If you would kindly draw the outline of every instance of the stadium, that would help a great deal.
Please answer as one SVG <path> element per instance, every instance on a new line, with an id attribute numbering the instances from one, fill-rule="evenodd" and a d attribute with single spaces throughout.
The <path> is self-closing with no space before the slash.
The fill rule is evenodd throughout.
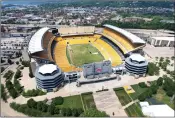
<path id="1" fill-rule="evenodd" d="M 146 44 L 143 40 L 131 33 L 123 29 L 107 24 L 102 27 L 98 28 L 93 26 L 67 26 L 56 28 L 51 28 L 45 27 L 38 30 L 31 38 L 28 49 L 29 56 L 37 61 L 37 65 L 50 64 L 55 64 L 60 68 L 62 72 L 68 73 L 75 72 L 81 72 L 88 69 L 83 69 L 85 64 L 88 68 L 87 64 L 97 63 L 102 62 L 111 64 L 111 68 L 114 68 L 124 64 L 126 58 L 130 56 L 134 53 L 142 53 L 142 49 Z M 97 69 L 99 72 L 100 70 L 98 67 Z M 104 62 L 109 61 L 111 62 Z"/>

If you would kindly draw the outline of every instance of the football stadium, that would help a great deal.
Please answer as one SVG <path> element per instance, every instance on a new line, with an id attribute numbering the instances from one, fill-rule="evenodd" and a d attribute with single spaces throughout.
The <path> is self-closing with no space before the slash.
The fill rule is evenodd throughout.
<path id="1" fill-rule="evenodd" d="M 67 26 L 55 28 L 51 28 L 45 27 L 38 30 L 31 38 L 28 49 L 29 56 L 35 60 L 38 68 L 42 65 L 47 64 L 55 64 L 62 72 L 66 73 L 67 77 L 63 78 L 75 78 L 74 75 L 79 75 L 81 78 L 81 74 L 71 74 L 74 73 L 83 72 L 87 74 L 89 71 L 84 68 L 89 68 L 93 65 L 92 70 L 96 69 L 98 71 L 97 73 L 93 72 L 97 75 L 101 72 L 101 78 L 104 72 L 109 73 L 106 71 L 103 72 L 102 67 L 106 64 L 111 68 L 116 68 L 124 64 L 125 64 L 125 59 L 132 55 L 134 53 L 142 53 L 142 49 L 146 44 L 143 40 L 131 33 L 123 29 L 107 24 L 102 27 L 98 28 L 93 26 Z M 50 68 L 45 67 L 46 70 Z M 95 76 L 89 78 L 95 78 Z M 90 64 L 90 66 L 87 65 Z"/>

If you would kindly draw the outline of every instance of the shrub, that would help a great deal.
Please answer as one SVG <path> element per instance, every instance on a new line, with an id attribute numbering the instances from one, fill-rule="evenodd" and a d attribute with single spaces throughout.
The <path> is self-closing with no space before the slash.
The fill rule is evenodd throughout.
<path id="1" fill-rule="evenodd" d="M 60 96 L 55 98 L 54 98 L 52 102 L 52 104 L 57 105 L 62 105 L 64 101 L 64 99 Z"/>
<path id="2" fill-rule="evenodd" d="M 23 91 L 23 88 L 19 82 L 19 80 L 15 79 L 14 80 L 14 86 L 16 90 L 20 93 Z"/>
<path id="3" fill-rule="evenodd" d="M 174 93 L 173 92 L 172 90 L 169 90 L 165 93 L 170 97 L 172 97 Z"/>
<path id="4" fill-rule="evenodd" d="M 23 70 L 24 68 L 24 66 L 22 66 L 21 65 L 20 70 Z"/>
<path id="5" fill-rule="evenodd" d="M 80 116 L 85 117 L 108 117 L 108 116 L 105 112 L 99 111 L 96 109 L 87 109 L 89 110 L 85 110 L 87 111 L 85 112 Z"/>
<path id="6" fill-rule="evenodd" d="M 7 102 L 7 95 L 5 91 L 5 88 L 3 84 L 1 84 L 1 97 L 3 100 L 3 101 Z"/>
<path id="7" fill-rule="evenodd" d="M 29 67 L 29 77 L 32 78 L 34 77 L 33 72 L 32 74 L 31 64 Z"/>
<path id="8" fill-rule="evenodd" d="M 3 77 L 6 78 L 6 82 L 8 80 L 11 80 L 13 76 L 14 72 L 10 70 L 6 72 Z"/>
<path id="9" fill-rule="evenodd" d="M 81 93 L 81 95 L 86 95 L 93 94 L 93 92 L 88 92 L 84 93 Z"/>
<path id="10" fill-rule="evenodd" d="M 32 98 L 27 101 L 27 106 L 30 108 L 37 108 L 37 104 L 36 100 L 35 102 Z"/>
<path id="11" fill-rule="evenodd" d="M 19 63 L 20 62 L 16 61 L 16 64 L 19 65 Z"/>
<path id="12" fill-rule="evenodd" d="M 124 88 L 122 87 L 118 88 L 115 88 L 112 90 L 116 91 L 120 90 L 124 90 Z"/>
<path id="13" fill-rule="evenodd" d="M 160 86 L 162 86 L 163 82 L 163 78 L 161 77 L 159 77 L 157 81 L 157 85 Z"/>
<path id="14" fill-rule="evenodd" d="M 22 61 L 22 65 L 25 67 L 29 67 L 30 65 L 30 61 Z"/>
<path id="15" fill-rule="evenodd" d="M 42 112 L 47 112 L 48 106 L 47 104 L 43 104 L 42 107 Z"/>
<path id="16" fill-rule="evenodd" d="M 43 90 L 35 89 L 37 90 L 33 89 L 32 90 L 28 90 L 26 93 L 25 91 L 21 94 L 25 97 L 31 97 L 44 95 L 47 93 L 42 91 Z"/>
<path id="17" fill-rule="evenodd" d="M 14 79 L 18 79 L 18 78 L 22 77 L 21 70 L 20 72 L 19 68 L 15 74 Z"/>
<path id="18" fill-rule="evenodd" d="M 159 75 L 159 69 L 160 71 L 159 67 L 156 66 L 156 64 L 150 62 L 149 64 L 148 62 L 147 74 L 151 76 L 155 75 Z"/>
<path id="19" fill-rule="evenodd" d="M 79 116 L 78 110 L 76 109 L 72 109 L 72 116 L 77 117 Z"/>
<path id="20" fill-rule="evenodd" d="M 14 63 L 11 59 L 8 59 L 7 61 L 10 65 Z"/>
<path id="21" fill-rule="evenodd" d="M 156 94 L 157 92 L 158 87 L 154 85 L 152 87 L 151 85 L 151 90 L 153 94 Z"/>
<path id="22" fill-rule="evenodd" d="M 1 67 L 1 73 L 6 69 L 3 67 Z"/>
<path id="23" fill-rule="evenodd" d="M 42 111 L 42 107 L 44 103 L 41 101 L 40 100 L 37 104 L 37 110 Z"/>
<path id="24" fill-rule="evenodd" d="M 145 101 L 146 97 L 144 94 L 140 94 L 138 97 L 139 100 L 141 101 Z"/>
<path id="25" fill-rule="evenodd" d="M 54 103 L 53 105 L 52 103 L 50 106 L 49 104 L 48 111 L 51 115 L 54 115 L 55 107 Z"/>
<path id="26" fill-rule="evenodd" d="M 18 94 L 13 85 L 11 81 L 6 81 L 6 86 L 9 93 L 11 97 L 12 96 L 13 99 L 17 97 L 18 95 Z"/>
<path id="27" fill-rule="evenodd" d="M 144 83 L 146 82 L 140 82 L 139 85 L 141 88 L 146 88 L 148 86 Z"/>
<path id="28" fill-rule="evenodd" d="M 60 108 L 56 107 L 55 106 L 54 113 L 55 114 L 60 114 Z"/>

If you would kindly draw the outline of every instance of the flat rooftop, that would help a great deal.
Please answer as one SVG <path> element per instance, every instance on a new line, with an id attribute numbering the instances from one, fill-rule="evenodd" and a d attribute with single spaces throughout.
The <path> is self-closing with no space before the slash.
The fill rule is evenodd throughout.
<path id="1" fill-rule="evenodd" d="M 171 41 L 175 41 L 175 37 L 150 37 L 157 40 L 162 40 Z"/>

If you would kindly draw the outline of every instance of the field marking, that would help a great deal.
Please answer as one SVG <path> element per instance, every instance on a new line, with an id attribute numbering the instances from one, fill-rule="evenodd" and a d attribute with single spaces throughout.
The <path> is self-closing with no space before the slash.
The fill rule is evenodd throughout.
<path id="1" fill-rule="evenodd" d="M 68 51 L 71 63 L 71 65 L 74 65 L 74 63 L 72 59 L 72 54 L 70 50 L 71 48 L 68 44 L 67 48 L 68 46 Z"/>
<path id="2" fill-rule="evenodd" d="M 95 55 L 100 54 L 97 52 L 93 52 L 95 53 L 91 53 Z"/>

